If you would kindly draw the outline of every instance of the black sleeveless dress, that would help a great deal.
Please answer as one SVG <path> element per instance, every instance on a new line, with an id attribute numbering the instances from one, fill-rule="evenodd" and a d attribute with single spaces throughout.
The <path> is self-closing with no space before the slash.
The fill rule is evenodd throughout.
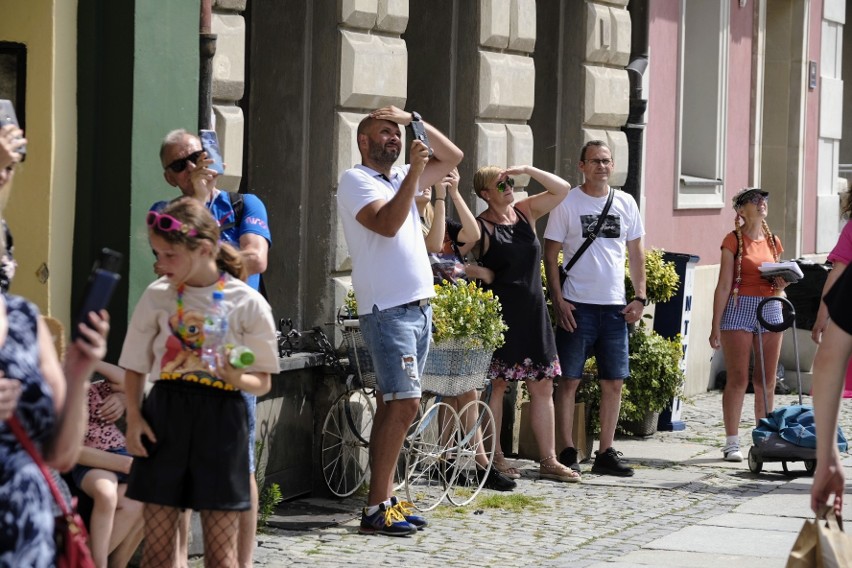
<path id="1" fill-rule="evenodd" d="M 480 217 L 480 225 L 489 238 L 488 250 L 480 259 L 481 264 L 495 272 L 494 282 L 484 288 L 491 289 L 501 302 L 504 321 L 510 327 L 505 334 L 506 343 L 494 352 L 489 373 L 490 378 L 502 378 L 510 381 L 528 379 L 552 379 L 561 373 L 552 326 L 546 307 L 540 271 L 541 247 L 537 237 L 524 215 L 515 207 L 518 220 L 514 225 L 494 225 L 494 232 L 488 232 Z"/>

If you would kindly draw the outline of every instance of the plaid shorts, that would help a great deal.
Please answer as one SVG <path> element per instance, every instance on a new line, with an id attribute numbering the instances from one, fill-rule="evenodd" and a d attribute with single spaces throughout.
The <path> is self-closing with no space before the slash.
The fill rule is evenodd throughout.
<path id="1" fill-rule="evenodd" d="M 767 297 L 757 296 L 738 296 L 737 306 L 733 306 L 733 296 L 730 296 L 724 311 L 720 327 L 721 331 L 739 330 L 748 331 L 756 334 L 760 326 L 760 333 L 769 332 L 766 328 L 759 325 L 757 317 L 757 306 Z M 779 324 L 783 322 L 781 302 L 775 301 L 765 304 L 762 310 L 762 316 L 765 321 L 771 324 Z"/>

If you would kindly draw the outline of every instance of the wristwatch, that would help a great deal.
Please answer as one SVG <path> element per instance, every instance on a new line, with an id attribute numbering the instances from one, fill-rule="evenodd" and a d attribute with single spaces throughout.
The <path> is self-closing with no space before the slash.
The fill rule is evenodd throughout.
<path id="1" fill-rule="evenodd" d="M 422 121 L 422 118 L 420 114 L 416 111 L 410 111 L 411 116 L 411 120 L 412 122 L 416 121 L 418 122 Z"/>
<path id="2" fill-rule="evenodd" d="M 647 299 L 647 298 L 642 297 L 634 296 L 632 301 L 637 301 L 642 302 L 643 306 L 647 306 L 649 303 Z"/>

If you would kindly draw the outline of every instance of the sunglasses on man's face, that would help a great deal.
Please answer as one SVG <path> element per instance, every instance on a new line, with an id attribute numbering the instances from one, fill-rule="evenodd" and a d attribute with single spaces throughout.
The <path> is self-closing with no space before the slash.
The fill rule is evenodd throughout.
<path id="1" fill-rule="evenodd" d="M 155 211 L 148 211 L 146 218 L 146 223 L 149 228 L 155 228 L 165 233 L 176 231 L 180 232 L 185 235 L 191 237 L 197 236 L 198 233 L 196 229 L 189 226 L 175 218 L 167 214 L 162 214 Z"/>
<path id="2" fill-rule="evenodd" d="M 501 192 L 505 192 L 507 185 L 513 189 L 515 185 L 515 181 L 512 177 L 508 177 L 503 180 L 498 182 L 496 185 L 497 190 Z"/>
<path id="3" fill-rule="evenodd" d="M 184 171 L 187 167 L 187 163 L 190 162 L 196 164 L 200 157 L 203 151 L 197 151 L 183 158 L 178 159 L 172 162 L 165 167 L 169 169 L 175 173 L 180 173 Z"/>

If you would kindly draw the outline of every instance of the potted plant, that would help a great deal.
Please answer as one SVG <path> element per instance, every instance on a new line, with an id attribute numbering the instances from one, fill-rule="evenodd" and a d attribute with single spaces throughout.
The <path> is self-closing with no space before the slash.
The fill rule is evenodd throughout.
<path id="1" fill-rule="evenodd" d="M 429 355 L 426 360 L 423 381 L 423 390 L 429 390 L 451 396 L 482 387 L 493 352 L 504 343 L 504 332 L 507 328 L 502 318 L 500 301 L 493 293 L 480 287 L 474 282 L 459 281 L 456 285 L 445 280 L 440 284 L 435 285 L 436 296 L 432 299 L 432 312 L 433 332 Z"/>
<path id="2" fill-rule="evenodd" d="M 659 413 L 668 406 L 673 398 L 680 396 L 684 382 L 684 374 L 680 364 L 683 354 L 680 335 L 669 339 L 648 328 L 643 320 L 630 335 L 629 342 L 630 376 L 624 383 L 619 421 L 619 426 L 626 432 L 639 436 L 649 436 L 656 431 Z M 587 362 L 582 383 L 578 392 L 578 399 L 582 398 L 590 408 L 592 432 L 599 428 L 597 412 L 600 402 L 600 386 L 595 377 L 597 370 L 594 357 Z"/>

